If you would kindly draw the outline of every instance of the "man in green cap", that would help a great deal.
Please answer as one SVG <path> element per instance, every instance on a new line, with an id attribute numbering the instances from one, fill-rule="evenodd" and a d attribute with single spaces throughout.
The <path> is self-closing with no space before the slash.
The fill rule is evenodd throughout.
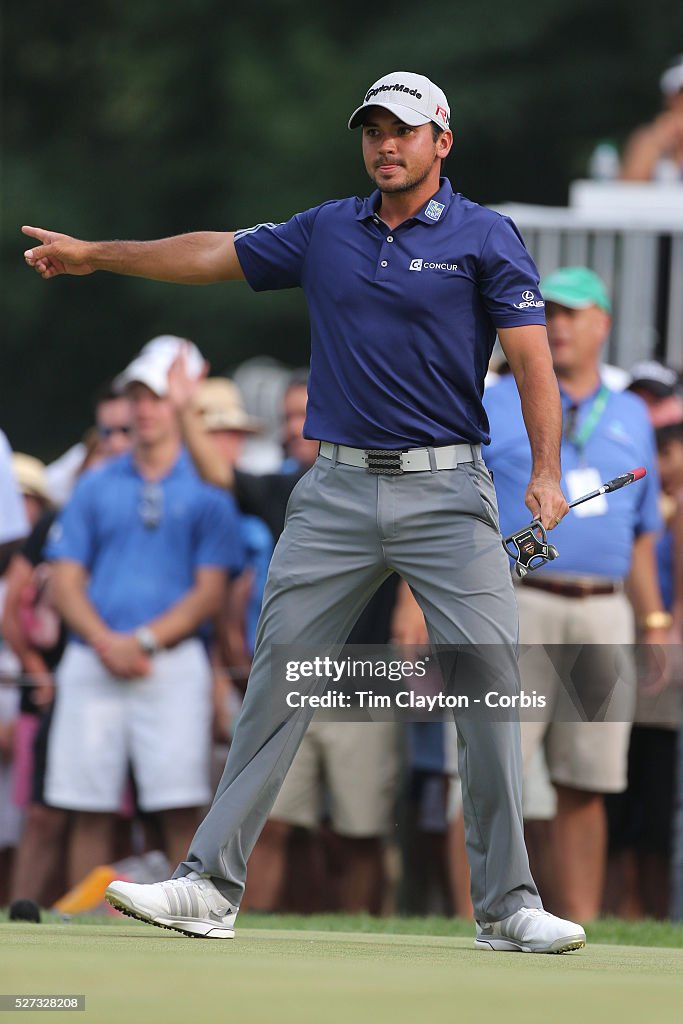
<path id="1" fill-rule="evenodd" d="M 648 472 L 644 482 L 608 500 L 605 495 L 576 508 L 552 534 L 560 557 L 517 582 L 521 643 L 520 666 L 524 691 L 546 696 L 546 708 L 521 724 L 525 765 L 543 743 L 557 806 L 549 852 L 556 891 L 544 898 L 577 921 L 589 921 L 600 912 L 606 854 L 606 827 L 603 794 L 625 789 L 628 745 L 635 698 L 635 671 L 629 649 L 635 638 L 634 610 L 646 642 L 665 642 L 668 624 L 657 582 L 653 542 L 659 528 L 657 467 L 653 435 L 644 403 L 633 394 L 611 390 L 601 371 L 601 353 L 611 325 L 609 296 L 601 279 L 587 267 L 562 267 L 539 283 L 546 305 L 547 330 L 563 408 L 562 487 L 569 501 L 598 487 L 601 482 L 643 464 Z M 506 378 L 487 392 L 485 402 L 493 440 L 484 457 L 495 478 L 503 537 L 525 524 L 524 485 L 531 462 L 519 401 Z M 623 592 L 628 578 L 633 608 Z"/>

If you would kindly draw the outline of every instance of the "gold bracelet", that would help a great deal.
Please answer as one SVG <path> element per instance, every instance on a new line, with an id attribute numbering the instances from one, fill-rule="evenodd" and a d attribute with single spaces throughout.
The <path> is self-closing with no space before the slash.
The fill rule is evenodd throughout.
<path id="1" fill-rule="evenodd" d="M 673 619 L 669 612 L 660 610 L 650 612 L 641 618 L 640 623 L 641 628 L 646 630 L 667 629 L 672 626 Z"/>

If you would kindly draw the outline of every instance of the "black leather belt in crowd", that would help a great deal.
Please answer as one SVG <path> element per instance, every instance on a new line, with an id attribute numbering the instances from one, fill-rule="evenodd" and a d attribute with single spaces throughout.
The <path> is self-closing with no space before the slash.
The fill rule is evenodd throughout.
<path id="1" fill-rule="evenodd" d="M 605 596 L 623 592 L 623 582 L 619 580 L 589 578 L 583 579 L 576 577 L 559 578 L 546 575 L 533 576 L 529 575 L 519 581 L 521 585 L 566 597 L 575 598 L 582 598 L 594 596 Z"/>

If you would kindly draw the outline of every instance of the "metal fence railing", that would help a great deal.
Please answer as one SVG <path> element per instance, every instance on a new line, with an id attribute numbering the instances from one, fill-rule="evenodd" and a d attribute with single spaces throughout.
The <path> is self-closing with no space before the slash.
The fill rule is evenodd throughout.
<path id="1" fill-rule="evenodd" d="M 661 204 L 649 213 L 640 207 L 636 214 L 624 208 L 595 207 L 591 209 L 537 207 L 518 204 L 497 205 L 496 209 L 512 217 L 522 233 L 542 275 L 562 265 L 586 265 L 595 270 L 605 281 L 613 300 L 613 326 L 606 355 L 609 362 L 627 368 L 640 359 L 656 356 L 679 368 L 683 368 L 683 189 L 681 185 L 677 203 L 668 210 Z"/>

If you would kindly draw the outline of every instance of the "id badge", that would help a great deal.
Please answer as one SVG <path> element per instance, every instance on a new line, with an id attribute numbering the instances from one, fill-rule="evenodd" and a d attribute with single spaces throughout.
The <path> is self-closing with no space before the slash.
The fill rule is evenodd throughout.
<path id="1" fill-rule="evenodd" d="M 592 467 L 583 467 L 566 471 L 565 478 L 568 502 L 570 502 L 600 487 L 602 482 L 598 470 Z M 572 510 L 573 514 L 580 518 L 605 515 L 609 509 L 606 495 L 602 494 L 583 504 L 579 505 Z"/>

